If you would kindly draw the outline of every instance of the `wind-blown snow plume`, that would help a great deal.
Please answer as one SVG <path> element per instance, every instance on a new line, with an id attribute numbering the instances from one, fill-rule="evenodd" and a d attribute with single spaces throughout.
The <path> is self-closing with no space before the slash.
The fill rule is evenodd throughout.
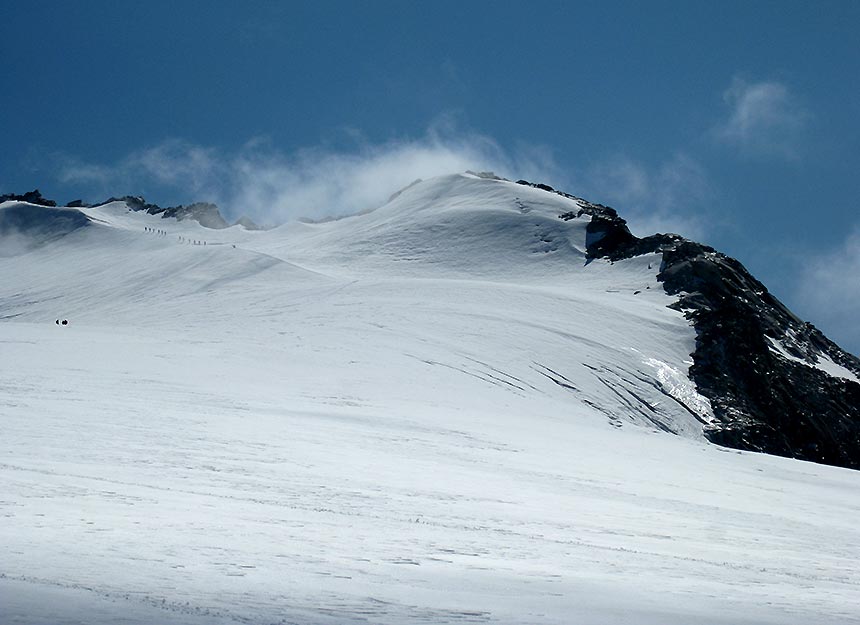
<path id="1" fill-rule="evenodd" d="M 511 156 L 491 138 L 475 133 L 460 133 L 456 139 L 448 129 L 431 128 L 423 138 L 394 140 L 379 144 L 360 142 L 351 149 L 341 150 L 319 147 L 288 153 L 275 149 L 267 140 L 253 140 L 232 155 L 176 139 L 130 153 L 115 166 L 67 163 L 59 176 L 65 182 L 86 182 L 134 191 L 146 183 L 168 188 L 178 196 L 187 195 L 187 200 L 215 201 L 233 218 L 245 214 L 262 223 L 278 223 L 296 217 L 319 218 L 353 213 L 379 206 L 393 193 L 417 179 L 466 170 L 488 170 L 504 176 L 526 177 L 563 185 L 565 181 L 549 152 L 539 147 L 527 146 L 517 150 L 517 156 Z"/>

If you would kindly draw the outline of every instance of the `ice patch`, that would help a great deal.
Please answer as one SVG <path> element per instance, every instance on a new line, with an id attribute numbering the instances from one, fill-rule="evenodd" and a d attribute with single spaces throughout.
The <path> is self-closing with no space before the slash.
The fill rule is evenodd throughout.
<path id="1" fill-rule="evenodd" d="M 820 353 L 816 367 L 832 376 L 855 382 L 860 383 L 860 378 L 851 371 L 830 359 L 827 355 Z"/>
<path id="2" fill-rule="evenodd" d="M 769 336 L 765 336 L 770 344 L 771 350 L 773 352 L 788 360 L 809 366 L 811 366 L 809 363 L 802 359 L 793 355 L 787 351 L 783 344 Z"/>
<path id="3" fill-rule="evenodd" d="M 697 392 L 695 385 L 691 379 L 677 368 L 663 361 L 653 358 L 648 358 L 644 363 L 655 370 L 655 375 L 660 384 L 668 394 L 702 419 L 708 422 L 712 421 L 714 417 L 713 411 L 709 400 Z"/>
<path id="4" fill-rule="evenodd" d="M 817 354 L 817 363 L 813 364 L 808 362 L 789 353 L 781 343 L 771 337 L 766 337 L 770 343 L 771 351 L 788 360 L 802 364 L 806 366 L 818 369 L 833 377 L 844 379 L 854 382 L 860 383 L 860 378 L 851 371 L 844 367 L 836 363 L 825 354 Z"/>

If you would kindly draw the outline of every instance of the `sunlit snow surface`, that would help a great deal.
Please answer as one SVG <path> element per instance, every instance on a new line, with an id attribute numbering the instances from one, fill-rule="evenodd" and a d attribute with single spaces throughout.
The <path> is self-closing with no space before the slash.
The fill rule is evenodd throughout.
<path id="1" fill-rule="evenodd" d="M 695 335 L 657 282 L 658 255 L 614 263 L 584 261 L 585 218 L 563 222 L 557 214 L 576 209 L 575 201 L 510 183 L 455 175 L 420 183 L 370 214 L 322 224 L 292 224 L 269 232 L 219 231 L 129 211 L 121 203 L 80 211 L 95 221 L 81 228 L 75 218 L 0 239 L 0 481 L 0 623 L 559 623 L 860 623 L 860 530 L 860 473 L 724 449 L 705 444 L 700 431 L 711 409 L 686 376 Z"/>

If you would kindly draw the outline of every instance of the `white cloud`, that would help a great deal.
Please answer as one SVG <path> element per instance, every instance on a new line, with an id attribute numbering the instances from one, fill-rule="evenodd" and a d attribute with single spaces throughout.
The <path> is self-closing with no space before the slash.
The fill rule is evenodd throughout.
<path id="1" fill-rule="evenodd" d="M 706 231 L 706 218 L 700 209 L 713 197 L 712 189 L 704 170 L 696 161 L 686 154 L 678 152 L 667 160 L 655 166 L 650 166 L 623 155 L 597 162 L 589 168 L 585 187 L 602 201 L 617 207 L 620 213 L 628 222 L 632 231 L 639 236 L 646 236 L 658 232 L 674 232 L 693 239 L 701 239 Z"/>
<path id="2" fill-rule="evenodd" d="M 798 307 L 828 334 L 845 348 L 856 354 L 860 354 L 860 264 L 860 223 L 848 235 L 839 248 L 831 252 L 808 258 L 801 272 L 795 299 L 798 303 Z"/>
<path id="3" fill-rule="evenodd" d="M 748 82 L 736 77 L 722 96 L 729 109 L 728 117 L 714 129 L 714 135 L 718 140 L 737 147 L 747 155 L 776 156 L 793 159 L 799 156 L 800 135 L 809 118 L 809 114 L 785 84 L 776 81 Z"/>
<path id="4" fill-rule="evenodd" d="M 73 158 L 65 158 L 60 170 L 58 177 L 62 183 L 73 182 L 96 183 L 100 185 L 109 182 L 113 175 L 111 168 L 105 166 L 89 163 L 83 163 Z"/>
<path id="5" fill-rule="evenodd" d="M 215 150 L 194 145 L 178 140 L 169 140 L 157 145 L 130 153 L 114 166 L 81 162 L 74 159 L 66 159 L 61 166 L 59 178 L 62 182 L 94 184 L 101 189 L 110 187 L 109 192 L 123 194 L 149 182 L 155 182 L 164 186 L 180 188 L 191 193 L 206 193 L 211 189 L 216 191 L 223 182 L 227 164 L 219 156 Z"/>
<path id="6" fill-rule="evenodd" d="M 111 184 L 114 193 L 134 192 L 149 183 L 177 191 L 177 195 L 216 202 L 233 217 L 245 214 L 265 223 L 276 223 L 299 217 L 317 218 L 352 213 L 381 205 L 393 193 L 417 179 L 469 170 L 489 170 L 506 177 L 523 177 L 555 185 L 564 185 L 564 177 L 547 149 L 523 145 L 514 156 L 509 155 L 493 140 L 480 134 L 459 132 L 443 119 L 419 139 L 396 140 L 373 145 L 354 135 L 355 144 L 352 150 L 335 150 L 318 147 L 285 153 L 274 148 L 265 140 L 253 140 L 231 155 L 214 149 L 174 140 L 131 153 L 114 167 L 68 162 L 63 166 L 60 177 L 64 182 L 94 183 L 103 188 Z"/>
<path id="7" fill-rule="evenodd" d="M 654 168 L 622 156 L 593 165 L 575 187 L 557 164 L 551 151 L 545 147 L 521 144 L 511 154 L 486 135 L 459 131 L 453 121 L 443 117 L 420 138 L 372 144 L 355 132 L 350 133 L 353 150 L 338 150 L 325 147 L 307 148 L 288 153 L 275 149 L 268 140 L 254 139 L 232 154 L 174 139 L 130 153 L 113 166 L 66 161 L 59 176 L 63 182 L 90 183 L 106 195 L 138 194 L 156 185 L 175 202 L 198 200 L 216 202 L 231 219 L 245 214 L 262 223 L 273 224 L 301 217 L 318 218 L 354 213 L 383 204 L 391 194 L 417 179 L 469 170 L 494 172 L 505 177 L 543 183 L 616 206 L 636 234 L 672 231 L 694 239 L 704 234 L 703 218 L 690 212 L 710 194 L 707 178 L 697 162 L 681 152 Z"/>
<path id="8" fill-rule="evenodd" d="M 643 236 L 659 232 L 675 232 L 697 240 L 706 235 L 706 219 L 701 209 L 713 201 L 713 190 L 701 165 L 682 151 L 653 166 L 622 156 L 606 159 L 584 170 L 585 175 L 568 176 L 557 164 L 551 149 L 522 143 L 509 152 L 488 136 L 462 131 L 451 117 L 441 117 L 422 137 L 371 144 L 357 130 L 346 134 L 351 148 L 312 147 L 285 153 L 264 139 L 253 140 L 232 154 L 174 139 L 130 153 L 113 166 L 66 161 L 59 176 L 65 182 L 90 184 L 102 195 L 145 194 L 156 188 L 168 202 L 215 201 L 230 219 L 245 214 L 263 224 L 274 224 L 301 217 L 318 218 L 354 213 L 383 204 L 391 194 L 419 178 L 466 171 L 492 171 L 504 177 L 542 182 L 580 196 L 615 206 L 636 234 Z"/>

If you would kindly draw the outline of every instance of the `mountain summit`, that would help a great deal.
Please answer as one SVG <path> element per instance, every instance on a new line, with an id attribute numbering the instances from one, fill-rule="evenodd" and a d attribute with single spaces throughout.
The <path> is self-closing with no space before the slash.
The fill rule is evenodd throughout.
<path id="1" fill-rule="evenodd" d="M 238 292 L 263 288 L 258 279 L 280 271 L 319 283 L 390 280 L 428 294 L 430 299 L 414 298 L 414 306 L 434 310 L 433 290 L 444 280 L 468 302 L 495 284 L 500 308 L 512 310 L 511 301 L 520 302 L 510 333 L 540 324 L 541 311 L 551 310 L 551 332 L 568 368 L 549 363 L 545 338 L 518 345 L 519 355 L 505 358 L 504 372 L 478 374 L 526 395 L 546 392 L 533 386 L 535 375 L 567 391 L 565 410 L 574 416 L 583 404 L 613 423 L 637 423 L 727 446 L 860 469 L 860 362 L 794 315 L 737 261 L 711 248 L 668 233 L 637 239 L 614 209 L 526 181 L 511 182 L 488 174 L 466 174 L 415 182 L 374 211 L 321 223 L 291 223 L 266 233 L 228 226 L 214 205 L 205 203 L 163 209 L 136 197 L 113 198 L 100 206 L 51 207 L 52 202 L 26 203 L 30 196 L 10 196 L 0 209 L 0 235 L 15 235 L 16 247 L 7 246 L 5 263 L 22 266 L 8 275 L 34 275 L 45 254 L 74 257 L 73 271 L 52 288 L 40 287 L 58 273 L 55 267 L 25 284 L 7 280 L 2 305 L 5 318 L 39 319 L 52 316 L 35 292 L 50 291 L 52 304 L 90 324 L 105 309 L 123 308 L 121 316 L 164 314 L 165 305 L 156 294 L 142 295 L 148 288 L 183 298 L 201 288 L 194 277 L 205 273 L 212 298 L 226 301 L 218 306 L 235 312 L 235 323 L 270 306 L 273 315 L 287 300 L 263 296 L 247 311 L 234 309 Z M 475 354 L 510 352 L 508 340 L 473 338 Z M 478 311 L 451 306 L 441 314 L 474 319 Z M 137 293 L 135 307 L 124 306 L 116 293 Z M 170 318 L 176 320 L 201 313 L 172 307 Z M 483 311 L 490 334 L 499 309 Z M 652 329 L 664 322 L 676 327 L 665 336 Z M 16 249 L 33 251 L 25 257 L 10 253 Z M 113 259 L 108 268 L 100 260 L 105 253 Z M 88 235 L 70 236 L 89 224 Z M 164 238 L 146 237 L 153 230 Z M 545 299 L 557 297 L 548 309 Z"/>
<path id="2" fill-rule="evenodd" d="M 860 469 L 860 360 L 837 346 L 813 326 L 798 319 L 737 261 L 709 247 L 674 235 L 654 235 L 642 239 L 634 237 L 614 209 L 577 199 L 583 208 L 560 216 L 564 220 L 590 215 L 588 256 L 615 261 L 649 253 L 661 253 L 662 259 L 657 277 L 668 294 L 679 298 L 669 306 L 682 311 L 698 333 L 689 374 L 700 393 L 709 399 L 715 418 L 703 428 L 710 441 L 732 447 Z M 519 182 L 554 192 L 549 187 Z"/>
<path id="3" fill-rule="evenodd" d="M 674 234 L 635 238 L 615 210 L 538 185 L 464 173 L 415 182 L 372 211 L 317 223 L 298 221 L 265 230 L 219 222 L 207 204 L 169 211 L 128 196 L 97 206 L 54 206 L 35 192 L 0 203 L 0 482 L 4 552 L 0 570 L 0 621 L 12 623 L 231 625 L 288 622 L 309 625 L 440 623 L 651 625 L 854 622 L 860 610 L 856 573 L 860 550 L 856 518 L 860 495 L 858 465 L 859 362 L 788 311 L 735 260 Z"/>

